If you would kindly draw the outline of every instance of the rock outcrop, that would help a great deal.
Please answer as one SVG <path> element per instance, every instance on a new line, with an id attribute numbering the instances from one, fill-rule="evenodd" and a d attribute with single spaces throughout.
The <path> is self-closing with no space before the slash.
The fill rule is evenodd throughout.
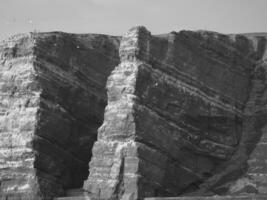
<path id="1" fill-rule="evenodd" d="M 71 191 L 78 191 L 84 195 L 84 189 L 94 199 L 140 199 L 151 197 L 188 196 L 181 199 L 189 199 L 194 196 L 228 195 L 238 195 L 234 199 L 249 199 L 254 198 L 253 194 L 263 194 L 256 197 L 265 199 L 267 188 L 267 157 L 265 153 L 267 149 L 267 109 L 266 71 L 267 67 L 267 35 L 263 34 L 226 35 L 205 31 L 185 31 L 153 36 L 145 27 L 133 27 L 122 37 L 88 34 L 80 35 L 55 32 L 51 33 L 34 33 L 27 35 L 18 35 L 0 44 L 0 138 L 0 199 L 40 199 L 49 200 L 57 196 L 69 195 Z"/>
<path id="2" fill-rule="evenodd" d="M 266 161 L 262 148 L 265 148 L 264 138 L 265 116 L 265 70 L 266 38 L 241 35 L 232 35 L 228 36 L 216 33 L 203 31 L 195 32 L 188 31 L 174 32 L 165 35 L 153 36 L 143 27 L 135 27 L 125 34 L 121 41 L 120 48 L 120 63 L 109 76 L 107 84 L 108 94 L 108 104 L 106 108 L 104 122 L 98 132 L 98 140 L 94 145 L 89 177 L 83 187 L 94 194 L 96 198 L 111 199 L 140 199 L 144 197 L 163 196 L 196 195 L 208 195 L 246 192 L 265 192 L 264 186 L 258 182 L 266 182 L 265 164 L 260 163 Z M 239 182 L 248 176 L 255 181 L 244 184 Z M 260 172 L 260 176 L 263 180 L 258 179 L 258 175 L 252 174 L 255 170 Z"/>
<path id="3" fill-rule="evenodd" d="M 85 34 L 79 35 L 60 33 L 35 33 L 15 36 L 1 43 L 0 48 L 1 63 L 0 68 L 0 164 L 0 199 L 20 199 L 31 200 L 43 199 L 47 200 L 57 196 L 64 195 L 65 189 L 81 187 L 88 174 L 88 163 L 91 157 L 91 148 L 97 137 L 97 128 L 102 124 L 104 109 L 106 102 L 106 95 L 105 86 L 107 77 L 118 62 L 118 47 L 120 38 L 102 35 Z"/>

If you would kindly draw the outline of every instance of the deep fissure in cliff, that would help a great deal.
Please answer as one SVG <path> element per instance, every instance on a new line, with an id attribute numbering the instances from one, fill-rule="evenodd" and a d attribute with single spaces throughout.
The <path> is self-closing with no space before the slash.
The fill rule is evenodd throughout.
<path id="1" fill-rule="evenodd" d="M 90 174 L 83 187 L 94 196 L 105 199 L 114 198 L 124 198 L 133 199 L 156 196 L 174 196 L 188 194 L 208 195 L 213 194 L 236 194 L 249 191 L 264 193 L 267 183 L 267 170 L 264 153 L 266 141 L 266 116 L 265 105 L 267 101 L 265 77 L 266 65 L 266 36 L 242 35 L 224 35 L 219 33 L 182 31 L 163 35 L 153 36 L 143 27 L 135 27 L 121 37 L 91 34 L 41 33 L 17 36 L 1 44 L 0 93 L 1 102 L 0 106 L 1 160 L 1 195 L 7 197 L 15 195 L 29 199 L 50 199 L 55 196 L 65 196 L 65 189 L 81 187 L 88 174 L 88 164 L 90 160 Z"/>
<path id="2" fill-rule="evenodd" d="M 93 152 L 93 158 L 90 164 L 91 173 L 84 186 L 85 190 L 95 193 L 99 190 L 103 191 L 101 198 L 113 198 L 116 194 L 115 186 L 117 182 L 124 181 L 125 189 L 122 198 L 138 198 L 156 196 L 175 196 L 184 194 L 195 195 L 228 194 L 251 191 L 263 192 L 264 181 L 260 182 L 256 174 L 250 172 L 256 169 L 248 163 L 251 151 L 259 146 L 254 139 L 265 124 L 257 127 L 258 119 L 255 109 L 262 109 L 264 96 L 257 96 L 259 84 L 250 84 L 255 80 L 250 78 L 260 53 L 256 50 L 262 38 L 238 35 L 230 36 L 209 32 L 196 32 L 184 31 L 167 35 L 153 36 L 143 27 L 137 27 L 132 29 L 123 36 L 120 47 L 120 54 L 121 62 L 112 73 L 107 84 L 108 92 L 108 104 L 106 108 L 104 123 L 99 130 L 99 137 Z M 120 151 L 125 157 L 124 177 L 121 177 L 118 163 L 120 163 Z M 262 168 L 260 176 L 265 176 L 266 171 Z"/>
<path id="3" fill-rule="evenodd" d="M 91 149 L 97 137 L 97 130 L 103 121 L 103 117 L 106 100 L 105 84 L 108 75 L 118 62 L 117 50 L 120 38 L 101 35 L 75 35 L 56 32 L 54 33 L 36 33 L 28 35 L 19 35 L 7 41 L 2 43 L 1 50 L 2 63 L 1 68 L 1 79 L 2 83 L 1 94 L 1 109 L 5 112 L 1 117 L 1 125 L 12 125 L 6 128 L 7 137 L 11 137 L 10 143 L 16 144 L 9 148 L 9 142 L 5 143 L 5 135 L 2 134 L 2 147 L 7 153 L 1 155 L 4 160 L 1 170 L 2 175 L 1 184 L 1 196 L 17 196 L 17 198 L 36 199 L 40 198 L 47 199 L 57 196 L 65 196 L 65 189 L 82 187 L 84 181 L 88 175 L 88 166 L 91 156 Z M 18 121 L 17 127 L 11 126 Z M 18 175 L 12 176 L 14 170 Z M 15 165 L 8 165 L 9 161 Z M 17 131 L 16 136 L 13 131 Z M 21 140 L 18 141 L 14 136 Z"/>

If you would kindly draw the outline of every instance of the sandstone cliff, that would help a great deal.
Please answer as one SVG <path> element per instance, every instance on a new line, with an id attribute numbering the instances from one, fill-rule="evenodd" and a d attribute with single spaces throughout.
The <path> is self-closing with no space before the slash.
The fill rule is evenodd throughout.
<path id="1" fill-rule="evenodd" d="M 0 151 L 0 198 L 37 199 L 51 199 L 56 196 L 64 196 L 67 189 L 83 187 L 93 197 L 101 199 L 141 199 L 145 197 L 167 196 L 218 195 L 249 193 L 266 193 L 267 189 L 266 124 L 267 120 L 266 105 L 267 35 L 262 34 L 225 35 L 206 31 L 185 31 L 153 36 L 145 27 L 134 27 L 122 37 L 89 34 L 79 35 L 56 32 L 52 33 L 33 33 L 29 35 L 18 35 L 0 44 L 0 132 L 1 136 Z M 88 177 L 88 161 L 90 173 Z"/>
<path id="2" fill-rule="evenodd" d="M 229 36 L 210 32 L 201 32 L 182 31 L 178 33 L 174 32 L 165 35 L 153 36 L 143 27 L 135 27 L 123 36 L 120 46 L 120 63 L 109 76 L 107 84 L 108 94 L 108 104 L 106 108 L 104 122 L 98 132 L 98 139 L 93 148 L 93 155 L 90 165 L 90 175 L 83 188 L 95 194 L 97 198 L 133 199 L 156 196 L 203 195 L 236 193 L 246 190 L 245 192 L 266 192 L 266 179 L 265 156 L 262 150 L 266 147 L 262 136 L 266 122 L 265 111 L 265 71 L 266 37 L 260 37 L 233 35 Z M 234 182 L 243 176 L 250 180 L 244 178 Z M 254 155 L 250 153 L 254 150 Z"/>
<path id="3" fill-rule="evenodd" d="M 55 196 L 62 196 L 67 188 L 82 187 L 83 181 L 88 177 L 88 163 L 90 159 L 92 146 L 97 136 L 97 129 L 103 121 L 103 114 L 106 103 L 106 94 L 105 89 L 106 79 L 110 72 L 118 62 L 118 50 L 119 38 L 110 36 L 89 34 L 79 35 L 60 33 L 33 33 L 26 35 L 18 35 L 1 43 L 0 48 L 1 63 L 0 68 L 0 112 L 0 129 L 1 139 L 0 148 L 0 193 L 2 198 L 35 199 L 50 199 Z"/>

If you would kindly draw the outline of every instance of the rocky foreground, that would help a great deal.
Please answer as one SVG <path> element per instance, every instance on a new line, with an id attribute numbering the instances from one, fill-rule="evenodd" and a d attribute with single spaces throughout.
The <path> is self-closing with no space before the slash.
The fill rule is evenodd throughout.
<path id="1" fill-rule="evenodd" d="M 122 37 L 91 34 L 68 34 L 59 32 L 47 33 L 34 33 L 14 36 L 0 44 L 0 199 L 49 200 L 59 196 L 67 196 L 70 189 L 83 187 L 84 193 L 92 198 L 103 199 L 141 199 L 147 197 L 160 197 L 193 196 L 201 199 L 205 196 L 221 195 L 235 199 L 237 195 L 243 195 L 245 199 L 250 199 L 251 195 L 258 194 L 260 200 L 267 191 L 267 75 L 267 34 L 253 34 L 227 35 L 204 31 L 184 31 L 154 36 L 144 27 L 133 27 Z"/>

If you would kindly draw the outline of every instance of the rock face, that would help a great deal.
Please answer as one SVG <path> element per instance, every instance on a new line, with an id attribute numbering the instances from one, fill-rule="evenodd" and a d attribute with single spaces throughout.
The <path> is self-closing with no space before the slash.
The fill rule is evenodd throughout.
<path id="1" fill-rule="evenodd" d="M 184 31 L 154 36 L 144 27 L 133 27 L 122 37 L 88 34 L 78 35 L 55 32 L 51 33 L 33 33 L 29 35 L 20 35 L 0 44 L 0 138 L 0 199 L 40 199 L 49 200 L 54 197 L 68 195 L 68 191 L 82 191 L 81 187 L 96 199 L 140 199 L 148 197 L 229 195 L 239 195 L 235 199 L 250 199 L 255 197 L 247 193 L 267 193 L 267 131 L 267 112 L 266 108 L 267 96 L 266 84 L 267 56 L 267 35 L 260 34 L 227 35 L 204 31 Z M 184 197 L 182 199 L 191 199 L 196 197 Z M 259 195 L 259 199 L 267 197 Z"/>
<path id="2" fill-rule="evenodd" d="M 107 77 L 118 62 L 118 47 L 120 38 L 102 35 L 95 35 L 91 34 L 79 35 L 60 33 L 33 33 L 28 35 L 18 35 L 0 44 L 0 135 L 1 139 L 0 146 L 0 199 L 19 199 L 32 200 L 43 199 L 48 200 L 55 196 L 64 195 L 64 191 L 69 188 L 82 187 L 83 181 L 88 177 L 88 163 L 91 157 L 91 148 L 97 137 L 97 128 L 102 124 L 104 109 L 106 102 L 106 95 L 105 86 Z"/>
<path id="3" fill-rule="evenodd" d="M 108 94 L 108 104 L 105 110 L 104 122 L 98 131 L 98 139 L 93 148 L 93 155 L 90 165 L 90 175 L 83 188 L 91 192 L 97 198 L 110 199 L 140 199 L 144 197 L 190 195 L 205 195 L 250 192 L 266 192 L 266 158 L 264 151 L 265 147 L 266 101 L 265 89 L 266 51 L 266 37 L 249 35 L 224 35 L 205 31 L 195 32 L 187 31 L 175 32 L 165 35 L 153 36 L 143 27 L 135 27 L 125 34 L 121 41 L 120 48 L 120 63 L 109 76 L 107 84 Z"/>

